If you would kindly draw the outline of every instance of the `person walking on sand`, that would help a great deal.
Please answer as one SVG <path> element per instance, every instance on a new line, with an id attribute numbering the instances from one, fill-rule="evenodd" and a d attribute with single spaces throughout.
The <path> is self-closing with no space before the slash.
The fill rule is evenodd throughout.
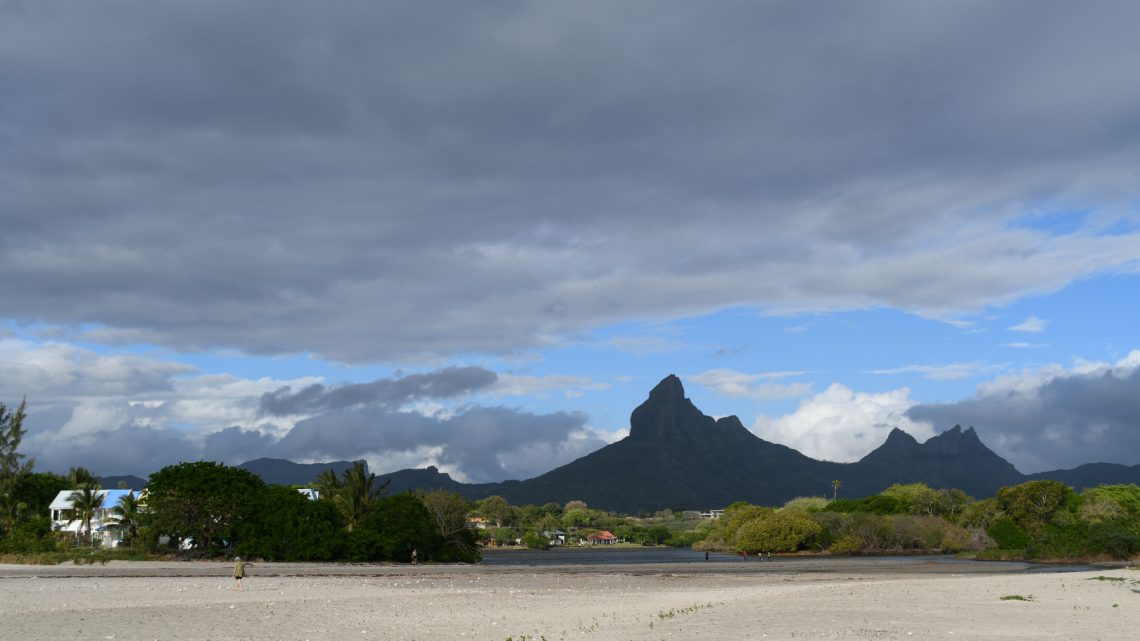
<path id="1" fill-rule="evenodd" d="M 239 591 L 244 591 L 243 580 L 247 563 L 242 560 L 240 556 L 235 557 L 235 563 L 233 571 L 233 576 L 235 580 L 235 589 Z"/>
<path id="2" fill-rule="evenodd" d="M 413 548 L 412 552 L 411 553 L 411 564 L 413 565 L 417 565 L 418 561 L 418 556 L 417 549 Z"/>

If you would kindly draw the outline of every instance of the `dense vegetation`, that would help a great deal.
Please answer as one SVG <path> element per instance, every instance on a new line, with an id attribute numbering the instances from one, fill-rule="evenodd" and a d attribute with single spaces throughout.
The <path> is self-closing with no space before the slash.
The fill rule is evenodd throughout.
<path id="1" fill-rule="evenodd" d="M 975 552 L 979 558 L 1079 559 L 1100 558 L 1132 559 L 1140 550 L 1140 487 L 1133 485 L 1100 486 L 1078 493 L 1057 481 L 1037 480 L 1001 489 L 995 497 L 976 501 L 958 490 L 937 490 L 920 483 L 892 486 L 878 495 L 856 499 L 796 499 L 777 509 L 739 503 L 729 507 L 697 548 L 741 552 L 769 552 L 824 551 L 836 554 L 871 554 L 906 551 Z"/>
<path id="2" fill-rule="evenodd" d="M 0 403 L 0 554 L 62 560 L 68 554 L 95 548 L 90 524 L 97 509 L 110 509 L 131 551 L 215 557 L 239 555 L 268 560 L 297 561 L 410 561 L 414 553 L 417 560 L 472 562 L 480 557 L 475 535 L 464 525 L 469 506 L 460 496 L 444 493 L 384 495 L 384 487 L 360 465 L 346 471 L 342 479 L 329 474 L 319 478 L 320 499 L 311 500 L 295 488 L 267 484 L 249 471 L 208 462 L 184 463 L 166 467 L 151 476 L 144 496 L 125 495 L 116 506 L 104 505 L 94 476 L 78 467 L 67 477 L 32 472 L 32 463 L 17 451 L 23 436 L 23 404 L 14 413 Z M 70 519 L 79 522 L 79 533 L 53 531 L 49 505 L 58 493 L 72 489 Z M 126 549 L 112 553 L 117 558 L 129 553 Z"/>
<path id="3" fill-rule="evenodd" d="M 994 497 L 977 501 L 957 489 L 937 490 L 920 483 L 893 485 L 877 495 L 860 498 L 798 498 L 778 507 L 733 503 L 718 520 L 704 519 L 696 512 L 665 510 L 636 518 L 593 509 L 580 501 L 514 506 L 498 495 L 471 504 L 457 494 L 442 491 L 386 496 L 386 486 L 359 463 L 339 477 L 329 471 L 315 481 L 321 498 L 312 501 L 294 488 L 270 485 L 248 471 L 208 462 L 180 463 L 152 474 L 143 498 L 125 497 L 116 506 L 101 506 L 94 477 L 79 467 L 66 476 L 33 472 L 33 463 L 18 451 L 23 434 L 24 404 L 13 411 L 0 403 L 0 554 L 28 555 L 62 553 L 92 546 L 90 521 L 95 509 L 112 507 L 131 550 L 215 557 L 235 555 L 281 561 L 410 561 L 414 554 L 419 561 L 477 561 L 481 545 L 533 547 L 585 544 L 606 532 L 625 545 L 665 545 L 731 552 L 823 552 L 835 554 L 871 554 L 906 551 L 974 552 L 980 558 L 1076 559 L 1135 557 L 1140 550 L 1140 486 L 1107 484 L 1078 493 L 1058 481 L 1036 480 L 1002 488 Z M 80 521 L 82 534 L 52 531 L 48 505 L 59 492 L 71 489 L 72 521 Z"/>

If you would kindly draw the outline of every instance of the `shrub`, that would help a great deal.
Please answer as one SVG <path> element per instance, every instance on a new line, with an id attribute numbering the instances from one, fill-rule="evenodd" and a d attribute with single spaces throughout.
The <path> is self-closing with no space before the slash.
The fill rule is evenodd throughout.
<path id="1" fill-rule="evenodd" d="M 1065 515 L 1057 513 L 1074 510 L 1080 497 L 1074 493 L 1072 489 L 1060 482 L 1049 480 L 1037 480 L 999 489 L 995 500 L 1002 511 L 1020 527 L 1028 532 L 1035 532 L 1050 522 L 1065 520 Z"/>
<path id="2" fill-rule="evenodd" d="M 362 521 L 361 529 L 368 529 L 378 535 L 383 554 L 383 558 L 403 562 L 410 562 L 413 549 L 417 551 L 417 559 L 423 561 L 438 560 L 443 544 L 443 539 L 432 515 L 418 498 L 411 494 L 405 493 L 385 498 L 377 502 L 372 510 Z"/>
<path id="3" fill-rule="evenodd" d="M 811 513 L 811 518 L 821 525 L 821 530 L 815 538 L 816 547 L 820 550 L 828 549 L 843 535 L 850 533 L 853 520 L 849 514 L 827 511 Z"/>
<path id="4" fill-rule="evenodd" d="M 549 541 L 544 537 L 539 534 L 531 532 L 527 532 L 524 537 L 524 543 L 527 548 L 544 550 L 550 547 Z"/>
<path id="5" fill-rule="evenodd" d="M 823 497 L 797 497 L 784 503 L 784 508 L 798 509 L 809 513 L 823 511 L 831 501 Z"/>
<path id="6" fill-rule="evenodd" d="M 251 499 L 246 518 L 235 527 L 238 544 L 234 552 L 244 557 L 284 561 L 327 561 L 336 559 L 336 526 L 337 516 L 335 508 L 330 501 L 313 501 L 290 488 L 273 485 L 258 489 Z"/>
<path id="7" fill-rule="evenodd" d="M 863 549 L 863 542 L 857 535 L 849 533 L 841 536 L 831 544 L 829 550 L 832 554 L 843 555 L 859 554 Z"/>
<path id="8" fill-rule="evenodd" d="M 1140 551 L 1140 537 L 1122 522 L 1102 522 L 1089 527 L 1089 540 L 1090 546 L 1094 552 L 1105 554 L 1117 559 L 1130 559 Z"/>
<path id="9" fill-rule="evenodd" d="M 791 509 L 783 509 L 744 524 L 738 531 L 735 541 L 737 549 L 747 551 L 772 551 L 781 552 L 794 551 L 809 544 L 812 538 L 822 530 L 821 526 L 802 511 Z"/>
<path id="10" fill-rule="evenodd" d="M 26 521 L 19 521 L 8 531 L 4 537 L 0 537 L 0 553 L 22 553 L 35 554 L 51 552 L 64 548 L 57 544 L 57 539 L 52 536 L 50 519 L 45 516 L 38 516 Z M 70 542 L 70 536 L 66 539 Z"/>
<path id="11" fill-rule="evenodd" d="M 887 518 L 890 526 L 888 543 L 886 547 L 891 548 L 925 550 L 931 550 L 940 548 L 947 523 L 941 519 L 934 517 L 899 515 Z"/>
<path id="12" fill-rule="evenodd" d="M 1026 548 L 1026 553 L 1031 558 L 1048 559 L 1058 559 L 1083 557 L 1093 553 L 1091 543 L 1088 537 L 1088 527 L 1082 523 L 1064 526 L 1053 524 L 1048 524 L 1029 537 L 1029 542 Z"/>
<path id="13" fill-rule="evenodd" d="M 944 530 L 942 539 L 939 546 L 942 552 L 947 553 L 956 553 L 964 550 L 971 549 L 973 541 L 972 533 L 966 529 L 956 525 L 951 524 Z"/>
<path id="14" fill-rule="evenodd" d="M 830 502 L 826 507 L 827 511 L 846 513 L 867 513 L 883 515 L 906 513 L 906 507 L 895 497 L 880 495 L 856 499 L 838 499 Z"/>
<path id="15" fill-rule="evenodd" d="M 886 548 L 889 539 L 890 529 L 890 524 L 885 516 L 872 513 L 857 513 L 852 515 L 852 524 L 851 533 L 858 537 L 862 542 L 862 550 L 881 550 Z"/>
<path id="16" fill-rule="evenodd" d="M 998 519 L 1002 516 L 1000 509 L 995 500 L 991 498 L 973 502 L 963 506 L 956 519 L 957 523 L 965 527 L 986 530 Z"/>
<path id="17" fill-rule="evenodd" d="M 1028 543 L 1028 535 L 1026 531 L 1020 527 L 1011 519 L 1007 517 L 1003 517 L 996 520 L 986 531 L 989 536 L 993 539 L 999 548 L 1012 550 L 1025 549 Z"/>
<path id="18" fill-rule="evenodd" d="M 697 530 L 689 530 L 673 533 L 664 543 L 669 546 L 682 548 L 692 547 L 699 542 L 704 540 L 707 536 L 707 531 Z"/>
<path id="19" fill-rule="evenodd" d="M 497 528 L 491 531 L 491 540 L 493 540 L 496 545 L 504 546 L 505 545 L 515 545 L 518 538 L 518 534 L 514 529 L 508 528 Z"/>

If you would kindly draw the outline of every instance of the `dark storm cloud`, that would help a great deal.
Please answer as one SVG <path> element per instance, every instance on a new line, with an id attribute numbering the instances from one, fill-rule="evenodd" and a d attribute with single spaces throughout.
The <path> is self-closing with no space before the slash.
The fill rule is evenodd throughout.
<path id="1" fill-rule="evenodd" d="M 231 427 L 207 434 L 202 445 L 201 459 L 220 462 L 231 465 L 236 465 L 247 461 L 266 456 L 276 439 L 266 433 L 256 430 L 245 430 L 235 427 Z"/>
<path id="2" fill-rule="evenodd" d="M 525 463 L 513 468 L 505 465 L 502 457 L 533 446 L 556 450 L 586 423 L 584 415 L 563 412 L 541 415 L 500 407 L 470 408 L 447 417 L 431 417 L 408 412 L 388 412 L 371 409 L 334 410 L 299 422 L 272 450 L 275 456 L 285 457 L 350 458 L 366 453 L 387 453 L 413 451 L 423 448 L 438 448 L 437 463 L 458 468 L 472 481 L 486 481 L 533 476 L 550 468 L 535 469 Z M 605 441 L 591 438 L 591 450 L 603 446 Z"/>
<path id="3" fill-rule="evenodd" d="M 375 405 L 395 409 L 407 403 L 425 399 L 446 399 L 458 397 L 486 388 L 496 382 L 498 376 L 493 372 L 479 367 L 451 367 L 424 374 L 415 374 L 393 379 L 379 379 L 370 383 L 329 386 L 316 384 L 294 391 L 290 388 L 284 388 L 263 395 L 259 401 L 262 414 L 278 416 L 293 415 L 348 408 L 363 405 Z"/>
<path id="4" fill-rule="evenodd" d="M 1139 194 L 1131 168 L 1140 164 L 1140 84 L 1135 82 L 1137 3 L 948 2 L 700 3 L 615 2 L 515 3 L 56 2 L 0 2 L 0 207 L 6 228 L 0 242 L 0 316 L 68 328 L 91 340 L 265 353 L 306 352 L 346 362 L 518 350 L 555 340 L 559 335 L 617 320 L 694 314 L 736 304 L 781 309 L 827 309 L 887 305 L 927 314 L 950 314 L 1057 288 L 1090 273 L 1136 269 L 1140 248 L 1136 235 L 1098 234 L 1096 225 L 1060 238 L 1022 224 L 1023 213 L 1075 207 L 1109 217 Z"/>
<path id="5" fill-rule="evenodd" d="M 982 440 L 1024 472 L 1029 473 L 1052 469 L 1071 468 L 1088 462 L 1107 462 L 1136 465 L 1140 459 L 1140 368 L 1101 369 L 1090 373 L 1065 373 L 1049 376 L 1037 383 L 1009 387 L 1000 385 L 980 392 L 972 398 L 955 403 L 917 405 L 906 412 L 910 419 L 931 422 L 939 431 L 957 424 L 975 426 Z"/>
<path id="6" fill-rule="evenodd" d="M 28 450 L 33 454 L 37 471 L 53 471 L 64 474 L 70 467 L 82 466 L 100 475 L 134 474 L 144 476 L 165 466 L 183 461 L 200 459 L 201 447 L 190 434 L 176 429 L 164 428 L 152 428 L 135 424 L 125 424 L 114 428 L 65 437 L 50 438 L 50 447 L 39 447 L 45 440 L 42 433 L 28 444 Z"/>

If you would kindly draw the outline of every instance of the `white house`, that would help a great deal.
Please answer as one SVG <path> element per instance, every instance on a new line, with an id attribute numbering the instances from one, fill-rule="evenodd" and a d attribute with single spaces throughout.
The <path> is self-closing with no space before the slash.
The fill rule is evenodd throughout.
<path id="1" fill-rule="evenodd" d="M 118 504 L 121 497 L 128 494 L 139 495 L 138 491 L 114 489 L 116 490 L 96 490 L 103 498 L 102 506 L 95 511 L 91 523 L 92 539 L 99 541 L 106 547 L 115 547 L 124 539 L 124 533 L 117 526 L 117 522 L 113 510 Z M 53 530 L 71 532 L 78 536 L 83 528 L 83 524 L 79 519 L 69 521 L 71 517 L 72 504 L 70 498 L 74 490 L 64 490 L 57 495 L 50 505 Z"/>

